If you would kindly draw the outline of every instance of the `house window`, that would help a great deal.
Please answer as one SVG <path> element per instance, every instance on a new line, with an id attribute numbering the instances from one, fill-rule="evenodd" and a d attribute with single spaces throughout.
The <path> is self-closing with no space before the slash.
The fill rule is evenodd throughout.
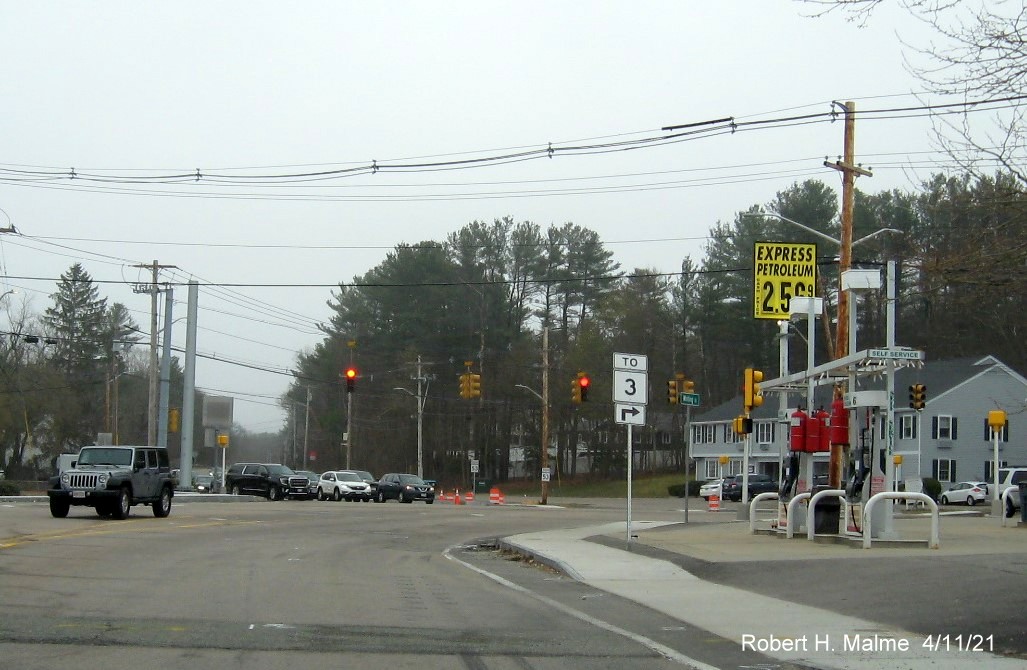
<path id="1" fill-rule="evenodd" d="M 993 443 L 995 438 L 987 419 L 984 419 L 984 438 L 986 442 Z M 1009 442 L 1009 422 L 1007 420 L 1002 428 L 998 432 L 999 440 L 1002 442 Z"/>
<path id="2" fill-rule="evenodd" d="M 599 442 L 602 444 L 609 444 L 609 433 L 605 431 L 598 434 L 599 438 Z"/>
<path id="3" fill-rule="evenodd" d="M 732 458 L 729 462 L 726 468 L 728 474 L 732 476 L 738 474 L 742 474 L 742 459 Z"/>
<path id="4" fill-rule="evenodd" d="M 939 440 L 957 440 L 957 419 L 949 415 L 940 415 L 932 418 L 932 438 Z"/>
<path id="5" fill-rule="evenodd" d="M 932 462 L 932 473 L 939 482 L 954 482 L 956 477 L 956 461 L 952 459 L 934 459 Z"/>
<path id="6" fill-rule="evenodd" d="M 671 445 L 671 434 L 668 432 L 663 432 L 661 435 L 661 441 L 663 445 Z"/>
<path id="7" fill-rule="evenodd" d="M 720 473 L 720 465 L 718 459 L 705 459 L 705 479 L 715 479 L 719 477 Z"/>
<path id="8" fill-rule="evenodd" d="M 918 419 L 918 415 L 910 414 L 904 414 L 899 416 L 899 435 L 901 439 L 917 439 Z"/>
<path id="9" fill-rule="evenodd" d="M 735 432 L 732 424 L 728 424 L 724 426 L 725 434 L 725 443 L 739 443 L 744 441 L 745 436 Z"/>
<path id="10" fill-rule="evenodd" d="M 714 442 L 714 426 L 710 424 L 700 424 L 692 426 L 692 430 L 693 444 L 709 444 Z"/>
<path id="11" fill-rule="evenodd" d="M 756 444 L 769 444 L 774 442 L 774 432 L 775 424 L 772 422 L 761 422 L 755 424 Z"/>

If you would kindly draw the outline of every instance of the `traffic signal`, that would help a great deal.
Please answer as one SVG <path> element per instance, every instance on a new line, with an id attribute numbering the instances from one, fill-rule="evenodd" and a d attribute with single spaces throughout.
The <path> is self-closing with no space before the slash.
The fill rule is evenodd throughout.
<path id="1" fill-rule="evenodd" d="M 168 418 L 168 432 L 172 433 L 176 433 L 179 431 L 181 414 L 180 409 L 174 407 L 169 409 Z"/>
<path id="2" fill-rule="evenodd" d="M 684 380 L 681 384 L 681 391 L 687 393 L 694 393 L 695 384 L 694 381 L 688 380 Z"/>
<path id="3" fill-rule="evenodd" d="M 346 387 L 347 393 L 353 393 L 355 390 L 355 383 L 357 375 L 357 370 L 351 366 L 345 370 Z"/>
<path id="4" fill-rule="evenodd" d="M 739 435 L 747 435 L 752 432 L 752 419 L 744 416 L 738 416 L 733 419 L 733 428 L 735 433 Z"/>
<path id="5" fill-rule="evenodd" d="M 917 383 L 909 386 L 910 407 L 916 410 L 920 410 L 924 409 L 926 402 L 926 385 Z"/>
<path id="6" fill-rule="evenodd" d="M 475 373 L 468 373 L 469 380 L 468 383 L 468 398 L 475 398 L 480 397 L 481 393 L 480 386 L 480 375 Z"/>
<path id="7" fill-rule="evenodd" d="M 746 413 L 763 404 L 763 398 L 760 386 L 764 376 L 762 371 L 751 368 L 746 368 L 744 372 L 744 390 L 743 403 Z"/>
<path id="8" fill-rule="evenodd" d="M 588 402 L 588 393 L 590 385 L 590 378 L 584 373 L 579 371 L 577 382 L 579 388 L 580 402 Z"/>
<path id="9" fill-rule="evenodd" d="M 459 376 L 459 394 L 461 398 L 470 398 L 470 373 L 464 373 Z"/>
<path id="10" fill-rule="evenodd" d="M 667 383 L 668 403 L 672 405 L 678 404 L 679 398 L 679 389 L 677 380 L 668 380 Z"/>

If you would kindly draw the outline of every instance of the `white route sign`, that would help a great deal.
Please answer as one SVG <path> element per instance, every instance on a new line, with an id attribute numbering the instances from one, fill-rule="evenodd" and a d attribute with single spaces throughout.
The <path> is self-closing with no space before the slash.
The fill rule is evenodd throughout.
<path id="1" fill-rule="evenodd" d="M 622 404 L 615 404 L 615 423 L 628 425 L 626 424 L 645 426 L 645 406 Z"/>
<path id="2" fill-rule="evenodd" d="M 621 370 L 614 370 L 613 399 L 615 403 L 642 405 L 647 405 L 647 374 L 643 372 L 632 372 Z"/>

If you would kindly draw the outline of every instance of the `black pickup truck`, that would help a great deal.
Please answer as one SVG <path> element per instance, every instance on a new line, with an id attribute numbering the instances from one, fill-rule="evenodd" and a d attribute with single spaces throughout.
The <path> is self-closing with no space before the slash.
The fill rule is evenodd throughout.
<path id="1" fill-rule="evenodd" d="M 225 476 L 226 490 L 233 495 L 250 494 L 263 496 L 271 500 L 278 500 L 287 498 L 298 499 L 309 499 L 315 496 L 310 492 L 309 479 L 292 471 L 289 467 L 280 464 L 236 463 L 229 468 Z"/>

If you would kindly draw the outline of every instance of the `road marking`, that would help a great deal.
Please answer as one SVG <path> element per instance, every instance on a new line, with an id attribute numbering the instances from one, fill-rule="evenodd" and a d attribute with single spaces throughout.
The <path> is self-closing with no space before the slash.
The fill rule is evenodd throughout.
<path id="1" fill-rule="evenodd" d="M 543 596 L 504 578 L 472 565 L 452 555 L 450 551 L 460 546 L 454 546 L 446 549 L 443 553 L 444 557 L 515 591 L 533 598 L 552 608 L 574 617 L 582 621 L 629 639 L 648 648 L 667 659 L 693 668 L 697 670 L 721 670 L 715 666 L 712 666 L 687 656 L 649 638 L 619 627 L 564 605 L 547 597 Z"/>

